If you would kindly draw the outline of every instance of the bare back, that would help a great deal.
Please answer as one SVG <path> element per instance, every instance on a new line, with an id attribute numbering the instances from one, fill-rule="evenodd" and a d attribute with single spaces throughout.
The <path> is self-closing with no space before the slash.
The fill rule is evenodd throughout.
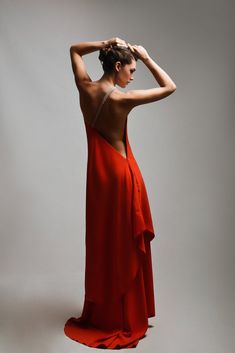
<path id="1" fill-rule="evenodd" d="M 102 106 L 98 116 L 97 117 L 94 128 L 116 149 L 124 156 L 126 156 L 125 136 L 125 125 L 128 113 L 121 103 L 121 98 L 122 93 L 115 88 L 109 95 L 107 99 Z M 81 86 L 79 90 L 80 104 L 81 108 L 84 118 L 85 122 L 92 125 L 97 112 L 103 99 L 107 92 L 107 86 L 105 86 L 99 82 L 93 81 Z"/>

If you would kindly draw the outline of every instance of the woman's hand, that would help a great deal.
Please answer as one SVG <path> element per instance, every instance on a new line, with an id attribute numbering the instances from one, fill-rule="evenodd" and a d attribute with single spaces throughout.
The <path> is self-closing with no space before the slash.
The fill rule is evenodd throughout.
<path id="1" fill-rule="evenodd" d="M 107 47 L 114 46 L 123 46 L 128 47 L 128 46 L 125 40 L 123 40 L 117 37 L 114 37 L 106 41 L 107 43 Z"/>
<path id="2" fill-rule="evenodd" d="M 128 46 L 133 53 L 135 53 L 138 58 L 143 61 L 149 58 L 150 57 L 148 53 L 144 47 L 140 45 L 132 45 L 129 43 L 128 42 Z"/>
<path id="3" fill-rule="evenodd" d="M 122 46 L 127 47 L 134 53 L 135 53 L 138 58 L 143 61 L 149 58 L 150 57 L 148 53 L 144 47 L 140 45 L 132 45 L 124 40 L 120 38 L 116 37 L 114 37 L 106 41 L 106 47 L 118 46 Z"/>

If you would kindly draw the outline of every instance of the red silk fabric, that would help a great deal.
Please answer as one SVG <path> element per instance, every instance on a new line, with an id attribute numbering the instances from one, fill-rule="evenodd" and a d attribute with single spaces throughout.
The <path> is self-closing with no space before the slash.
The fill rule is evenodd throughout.
<path id="1" fill-rule="evenodd" d="M 148 328 L 148 318 L 155 316 L 155 309 L 153 275 L 151 253 L 151 241 L 155 237 L 150 208 L 145 184 L 140 170 L 132 152 L 127 133 L 127 122 L 126 120 L 125 132 L 126 158 L 118 151 L 95 129 L 85 122 L 88 148 L 86 192 L 86 242 L 85 295 L 82 315 L 78 318 L 72 317 L 65 323 L 64 332 L 69 338 L 91 347 L 115 349 L 136 347 L 140 339 L 144 337 Z"/>

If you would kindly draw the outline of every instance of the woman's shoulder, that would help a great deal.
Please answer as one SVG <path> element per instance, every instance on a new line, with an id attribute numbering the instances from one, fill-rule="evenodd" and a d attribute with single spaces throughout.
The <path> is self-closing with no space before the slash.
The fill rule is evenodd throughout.
<path id="1" fill-rule="evenodd" d="M 98 98 L 98 99 L 105 95 L 108 91 L 107 85 L 102 84 L 98 81 L 87 81 L 80 85 L 79 92 L 81 96 L 86 97 L 94 98 L 94 99 Z M 122 99 L 124 94 L 124 92 L 120 91 L 116 86 L 114 90 L 113 89 L 110 95 L 110 99 L 112 96 L 112 99 L 117 101 Z"/>

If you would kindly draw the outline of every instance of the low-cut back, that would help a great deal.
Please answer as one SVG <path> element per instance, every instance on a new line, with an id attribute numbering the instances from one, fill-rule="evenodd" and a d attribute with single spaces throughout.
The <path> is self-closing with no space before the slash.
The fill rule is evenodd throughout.
<path id="1" fill-rule="evenodd" d="M 94 127 L 100 112 L 102 108 L 102 107 L 107 99 L 114 89 L 116 89 L 116 87 L 113 87 L 109 90 L 108 90 L 103 98 L 101 103 L 98 108 L 95 116 L 91 124 L 92 127 Z"/>
<path id="2" fill-rule="evenodd" d="M 113 91 L 117 87 L 112 87 L 111 89 L 107 91 L 102 100 L 91 123 L 89 125 L 91 128 L 95 129 L 96 132 L 109 144 L 122 156 L 124 157 L 122 158 L 127 158 L 127 150 L 126 150 L 125 151 L 125 156 L 112 145 L 95 127 L 95 125 L 96 123 L 102 108 L 109 96 Z M 126 149 L 126 125 L 125 123 L 125 133 L 124 131 L 125 137 L 125 142 L 124 140 L 125 149 Z M 88 124 L 86 121 L 84 122 L 88 125 Z"/>
<path id="3" fill-rule="evenodd" d="M 144 337 L 148 327 L 148 318 L 155 316 L 155 309 L 153 276 L 151 252 L 151 242 L 155 235 L 147 192 L 143 178 L 130 146 L 127 131 L 127 119 L 125 128 L 126 158 L 103 137 L 94 127 L 102 106 L 114 88 L 106 93 L 91 124 L 89 124 L 84 120 L 87 137 L 88 156 L 87 161 L 86 196 L 86 224 L 85 233 L 86 249 L 85 272 L 85 293 L 82 313 L 78 318 L 72 317 L 65 322 L 64 331 L 69 338 L 91 347 L 112 349 L 136 347 L 140 339 Z"/>

